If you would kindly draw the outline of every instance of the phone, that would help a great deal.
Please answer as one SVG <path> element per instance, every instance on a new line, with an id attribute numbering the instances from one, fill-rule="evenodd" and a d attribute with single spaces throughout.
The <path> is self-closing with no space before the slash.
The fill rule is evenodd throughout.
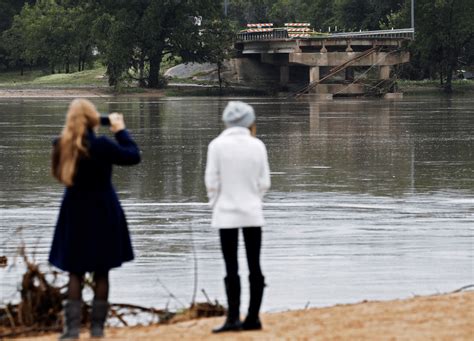
<path id="1" fill-rule="evenodd" d="M 108 116 L 101 116 L 100 119 L 100 125 L 105 126 L 109 126 L 111 125 L 110 120 Z"/>

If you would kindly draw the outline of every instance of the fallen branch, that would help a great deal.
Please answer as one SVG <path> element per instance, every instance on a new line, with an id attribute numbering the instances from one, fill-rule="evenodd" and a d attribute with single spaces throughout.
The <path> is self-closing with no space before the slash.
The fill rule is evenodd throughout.
<path id="1" fill-rule="evenodd" d="M 160 309 L 145 307 L 131 304 L 119 303 L 114 303 L 110 306 L 114 308 L 119 308 L 134 309 L 155 314 L 158 315 L 165 314 L 169 313 L 169 311 Z"/>
<path id="2" fill-rule="evenodd" d="M 452 293 L 458 293 L 465 290 L 470 288 L 474 288 L 474 284 L 469 284 L 471 285 L 467 285 L 460 288 L 451 292 Z"/>
<path id="3" fill-rule="evenodd" d="M 63 328 L 62 311 L 62 302 L 66 297 L 66 286 L 57 284 L 59 273 L 54 271 L 48 272 L 43 272 L 38 265 L 28 259 L 24 247 L 20 247 L 19 254 L 26 264 L 26 271 L 23 275 L 20 290 L 21 301 L 17 304 L 8 304 L 0 309 L 0 339 L 10 337 L 34 335 L 42 332 L 59 331 Z M 143 316 L 143 321 L 152 321 L 147 324 L 163 324 L 174 323 L 202 317 L 221 316 L 225 314 L 225 309 L 217 303 L 212 304 L 206 294 L 207 303 L 195 303 L 178 313 L 171 312 L 166 309 L 159 309 L 124 303 L 110 303 L 110 316 L 117 319 L 124 326 L 129 326 L 128 319 L 138 315 Z M 90 323 L 90 304 L 83 302 L 81 323 L 84 327 Z M 177 297 L 172 294 L 166 286 L 158 280 L 158 281 L 168 292 L 172 298 L 181 303 Z M 86 279 L 85 284 L 91 286 L 94 284 Z M 152 318 L 145 318 L 148 314 Z"/>
<path id="4" fill-rule="evenodd" d="M 128 326 L 128 324 L 123 318 L 120 314 L 118 314 L 116 310 L 112 309 L 110 309 L 110 313 L 115 317 L 126 327 Z"/>

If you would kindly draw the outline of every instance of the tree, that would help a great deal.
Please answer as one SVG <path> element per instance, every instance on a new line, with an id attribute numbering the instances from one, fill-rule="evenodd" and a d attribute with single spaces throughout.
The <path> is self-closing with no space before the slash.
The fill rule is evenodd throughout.
<path id="1" fill-rule="evenodd" d="M 282 26 L 285 22 L 289 22 L 302 21 L 304 12 L 301 10 L 304 2 L 297 0 L 294 1 L 290 0 L 277 0 L 271 7 L 269 11 L 269 21 L 277 24 L 277 26 Z"/>
<path id="2" fill-rule="evenodd" d="M 97 43 L 98 48 L 107 70 L 108 80 L 110 86 L 118 87 L 124 78 L 124 75 L 129 66 L 129 62 L 133 49 L 132 40 L 133 42 L 133 23 L 129 23 L 124 19 L 127 15 L 126 11 L 122 10 L 114 15 L 107 13 L 102 14 L 95 22 L 93 28 Z"/>
<path id="3" fill-rule="evenodd" d="M 332 0 L 315 0 L 313 1 L 309 1 L 309 7 L 307 11 L 308 20 L 316 30 L 320 30 L 325 31 L 329 27 L 337 25 L 335 14 L 335 2 Z"/>
<path id="4" fill-rule="evenodd" d="M 0 0 L 0 63 L 4 65 L 7 69 L 10 65 L 11 61 L 8 54 L 7 47 L 7 41 L 2 38 L 3 32 L 10 28 L 13 21 L 13 17 L 20 12 L 25 3 L 34 3 L 34 0 L 23 1 L 19 0 Z"/>
<path id="5" fill-rule="evenodd" d="M 192 61 L 198 59 L 201 38 L 199 22 L 199 18 L 206 18 L 211 21 L 220 11 L 220 1 L 214 0 L 147 0 L 113 1 L 102 1 L 100 10 L 103 14 L 97 19 L 94 30 L 99 38 L 98 46 L 106 64 L 109 76 L 109 82 L 113 85 L 132 69 L 137 70 L 139 84 L 153 88 L 160 87 L 160 71 L 163 58 L 167 55 L 181 56 L 184 61 Z"/>
<path id="6" fill-rule="evenodd" d="M 438 0 L 434 1 L 426 0 L 419 0 L 417 3 L 417 25 L 416 46 L 420 53 L 422 60 L 427 63 L 436 65 L 442 83 L 445 76 L 444 90 L 449 93 L 452 92 L 452 81 L 453 75 L 459 64 L 459 60 L 463 55 L 463 53 L 470 52 L 469 47 L 473 40 L 474 36 L 474 22 L 472 19 L 474 15 L 474 2 L 471 0 Z M 468 60 L 471 57 L 466 56 Z"/>
<path id="7" fill-rule="evenodd" d="M 203 61 L 213 63 L 217 65 L 218 81 L 220 90 L 222 90 L 222 70 L 224 61 L 231 58 L 235 52 L 233 47 L 235 39 L 235 35 L 236 27 L 228 20 L 215 20 L 208 22 L 203 31 L 203 35 L 200 61 Z"/>
<path id="8" fill-rule="evenodd" d="M 74 57 L 78 62 L 78 70 L 83 69 L 85 62 L 92 54 L 92 42 L 90 24 L 92 14 L 89 9 L 81 6 L 68 6 L 68 1 L 58 2 L 51 0 L 39 0 L 33 5 L 25 4 L 20 13 L 14 17 L 11 27 L 2 34 L 7 50 L 11 59 L 22 66 L 26 63 L 36 63 L 40 61 L 46 61 L 49 65 L 52 73 L 64 67 L 66 73 L 70 72 Z"/>
<path id="9" fill-rule="evenodd" d="M 399 11 L 403 4 L 403 1 L 399 0 L 389 0 L 385 1 L 373 0 L 335 0 L 335 8 L 336 20 L 339 26 L 344 27 L 349 30 L 375 30 L 379 29 L 380 21 L 385 21 L 388 15 L 392 12 Z"/>
<path id="10" fill-rule="evenodd" d="M 262 23 L 266 22 L 271 21 L 270 14 L 272 7 L 277 1 L 275 0 L 229 0 L 229 19 L 235 21 L 239 23 L 239 25 L 244 25 L 248 23 Z"/>

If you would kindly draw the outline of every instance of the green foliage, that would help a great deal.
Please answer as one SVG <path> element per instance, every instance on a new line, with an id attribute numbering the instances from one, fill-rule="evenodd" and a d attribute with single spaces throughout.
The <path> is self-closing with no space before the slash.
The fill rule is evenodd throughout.
<path id="1" fill-rule="evenodd" d="M 326 31 L 329 27 L 333 27 L 337 25 L 336 15 L 335 10 L 335 2 L 332 0 L 317 0 L 310 2 L 308 9 L 309 21 L 316 30 Z"/>
<path id="2" fill-rule="evenodd" d="M 160 76 L 161 63 L 164 57 L 170 54 L 181 57 L 183 61 L 192 61 L 198 58 L 201 44 L 200 27 L 197 23 L 198 19 L 205 14 L 211 18 L 215 15 L 218 1 L 208 0 L 183 1 L 177 0 L 134 0 L 130 1 L 103 1 L 99 7 L 99 12 L 103 13 L 96 21 L 94 28 L 98 41 L 98 47 L 107 69 L 111 85 L 116 86 L 125 76 L 135 78 L 141 86 L 146 86 L 154 88 L 163 86 L 163 81 Z"/>
<path id="3" fill-rule="evenodd" d="M 447 92 L 452 92 L 452 79 L 456 70 L 459 65 L 460 59 L 464 57 L 468 61 L 472 61 L 473 57 L 472 44 L 474 36 L 474 22 L 472 19 L 474 15 L 474 2 L 471 0 L 435 0 L 434 2 L 429 0 L 418 0 L 416 9 L 417 13 L 417 30 L 415 50 L 422 63 L 429 66 L 431 74 L 438 74 L 442 84 L 446 79 L 445 88 Z"/>
<path id="4" fill-rule="evenodd" d="M 276 1 L 274 0 L 229 0 L 229 19 L 236 21 L 242 26 L 250 22 L 265 22 L 270 21 L 270 12 L 273 5 Z"/>
<path id="5" fill-rule="evenodd" d="M 401 9 L 407 1 L 399 0 L 389 0 L 385 1 L 373 0 L 256 0 L 252 1 L 240 0 L 229 0 L 229 17 L 242 25 L 249 22 L 264 22 L 269 21 L 279 26 L 287 22 L 310 22 L 315 29 L 326 31 L 330 25 L 332 27 L 337 26 L 342 29 L 350 30 L 369 29 L 378 29 L 381 23 L 386 24 L 388 15 Z"/>
<path id="6" fill-rule="evenodd" d="M 85 63 L 90 57 L 92 49 L 90 22 L 92 16 L 87 7 L 78 6 L 69 7 L 53 0 L 38 0 L 35 5 L 25 4 L 20 13 L 13 18 L 12 26 L 2 34 L 2 40 L 8 51 L 11 62 L 15 64 L 34 64 L 45 60 L 49 64 L 53 73 L 58 68 L 69 72 L 73 63 L 78 65 L 78 70 L 83 69 Z"/>
<path id="7" fill-rule="evenodd" d="M 206 24 L 202 32 L 202 48 L 200 49 L 199 60 L 216 64 L 218 73 L 219 86 L 222 90 L 222 79 L 221 74 L 224 61 L 231 58 L 235 53 L 233 46 L 235 39 L 236 26 L 228 20 L 213 20 Z"/>
<path id="8" fill-rule="evenodd" d="M 98 48 L 107 67 L 107 73 L 109 81 L 109 85 L 113 86 L 117 89 L 125 76 L 124 74 L 128 67 L 129 56 L 131 55 L 133 47 L 129 43 L 133 36 L 132 37 L 131 24 L 127 25 L 127 21 L 118 19 L 114 16 L 107 13 L 104 13 L 96 19 L 93 27 L 93 31 L 96 38 Z"/>
<path id="9" fill-rule="evenodd" d="M 398 10 L 392 10 L 384 17 L 386 18 L 381 18 L 380 23 L 380 28 L 383 29 L 392 29 L 390 28 L 398 29 L 411 27 L 411 6 L 410 1 L 405 1 L 401 8 Z"/>
<path id="10" fill-rule="evenodd" d="M 290 0 L 279 0 L 270 7 L 269 16 L 270 21 L 274 22 L 278 26 L 283 26 L 284 23 L 290 21 L 294 22 L 297 21 L 302 21 L 303 13 L 301 10 L 304 3 L 298 0 L 294 1 Z"/>
<path id="11" fill-rule="evenodd" d="M 380 24 L 386 24 L 387 18 L 391 13 L 400 11 L 404 4 L 411 0 L 399 1 L 401 0 L 388 0 L 384 1 L 374 0 L 336 0 L 335 5 L 336 21 L 339 26 L 348 30 L 376 30 L 380 28 Z"/>

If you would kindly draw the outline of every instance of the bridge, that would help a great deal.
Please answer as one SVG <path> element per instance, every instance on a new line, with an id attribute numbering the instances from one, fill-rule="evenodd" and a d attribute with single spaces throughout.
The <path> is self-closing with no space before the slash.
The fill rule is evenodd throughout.
<path id="1" fill-rule="evenodd" d="M 409 53 L 403 48 L 406 42 L 414 39 L 414 29 L 400 29 L 369 31 L 328 33 L 315 32 L 310 29 L 308 24 L 285 24 L 289 25 L 302 25 L 282 28 L 263 26 L 252 27 L 237 34 L 236 48 L 239 52 L 241 79 L 267 86 L 278 86 L 280 90 L 285 90 L 298 96 L 302 94 L 316 94 L 322 98 L 330 98 L 334 95 L 362 95 L 371 94 L 393 96 L 395 80 L 394 66 L 409 62 Z M 253 24 L 257 25 L 272 25 L 270 24 Z"/>
<path id="2" fill-rule="evenodd" d="M 369 31 L 349 32 L 327 33 L 322 33 L 316 32 L 313 34 L 308 34 L 308 37 L 296 37 L 292 39 L 319 39 L 342 38 L 347 39 L 351 38 L 386 39 L 403 39 L 414 40 L 414 29 L 409 28 L 407 29 L 399 29 L 383 30 Z M 253 32 L 242 32 L 238 33 L 237 38 L 238 42 L 258 41 L 262 40 L 266 41 L 273 40 L 290 39 L 289 32 L 287 29 L 272 29 L 271 31 Z"/>

